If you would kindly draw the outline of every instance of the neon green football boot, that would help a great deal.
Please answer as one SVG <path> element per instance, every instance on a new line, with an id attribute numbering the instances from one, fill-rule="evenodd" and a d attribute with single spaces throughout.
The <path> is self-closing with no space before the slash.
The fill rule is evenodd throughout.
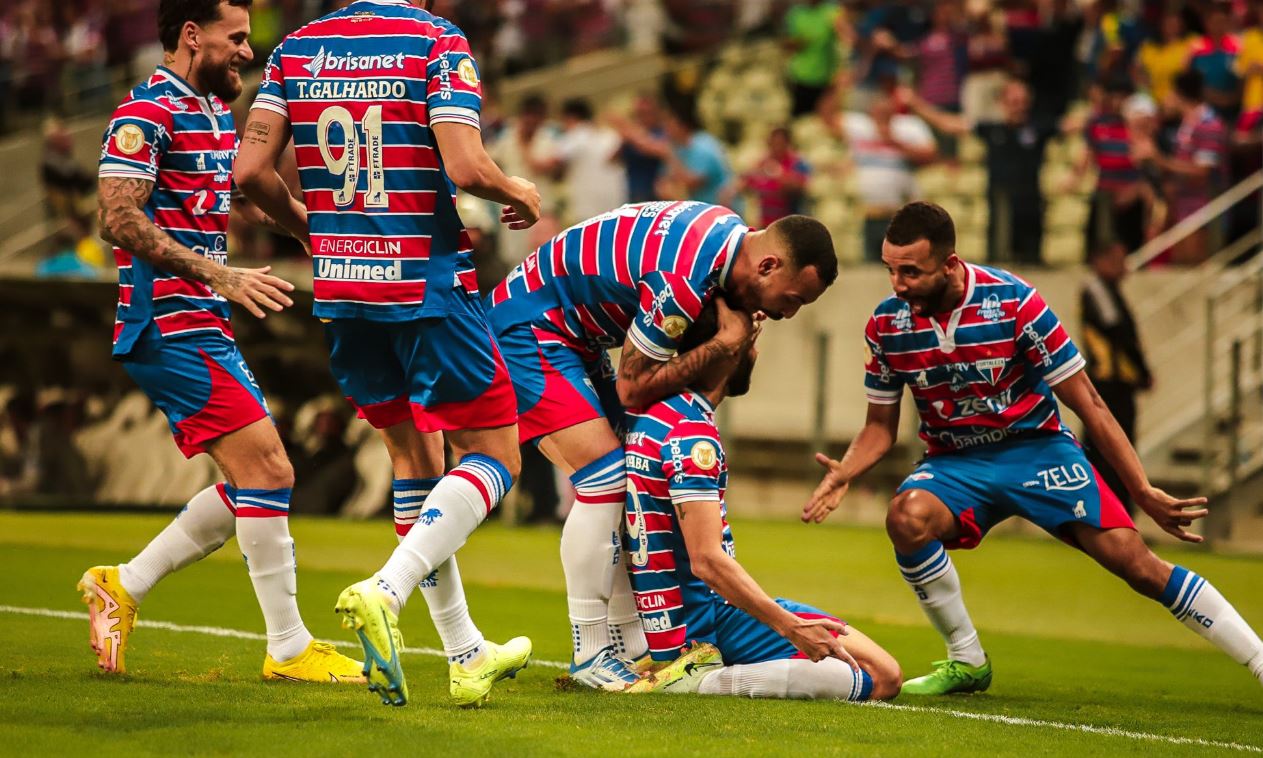
<path id="1" fill-rule="evenodd" d="M 484 640 L 484 651 L 477 664 L 471 667 L 456 663 L 449 664 L 450 696 L 462 708 L 481 707 L 488 699 L 493 685 L 502 679 L 515 678 L 517 673 L 527 667 L 532 653 L 531 639 L 524 637 L 516 637 L 501 645 Z"/>
<path id="2" fill-rule="evenodd" d="M 383 704 L 402 706 L 408 702 L 408 690 L 400 659 L 404 644 L 398 625 L 398 617 L 392 608 L 385 592 L 378 587 L 377 576 L 349 586 L 339 595 L 334 611 L 342 616 L 342 626 L 355 632 L 364 650 L 363 675 L 368 683 L 368 689 L 381 697 Z"/>
<path id="3" fill-rule="evenodd" d="M 933 662 L 935 669 L 929 674 L 906 681 L 902 688 L 902 694 L 913 695 L 943 695 L 955 693 L 965 693 L 982 692 L 989 688 L 992 678 L 992 666 L 988 655 L 981 666 L 972 666 L 960 661 L 947 660 Z"/>

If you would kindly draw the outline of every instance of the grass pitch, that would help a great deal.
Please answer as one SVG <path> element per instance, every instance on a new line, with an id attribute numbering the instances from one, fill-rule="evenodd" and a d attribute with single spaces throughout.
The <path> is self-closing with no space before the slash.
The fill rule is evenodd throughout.
<path id="1" fill-rule="evenodd" d="M 446 661 L 425 653 L 405 656 L 413 702 L 404 709 L 387 708 L 363 688 L 264 683 L 259 678 L 264 652 L 261 641 L 187 630 L 195 626 L 261 634 L 263 626 L 235 543 L 158 585 L 141 608 L 142 621 L 168 621 L 174 628 L 140 627 L 133 633 L 125 678 L 100 675 L 88 646 L 86 620 L 19 613 L 23 609 L 82 612 L 73 584 L 88 565 L 126 560 L 169 520 L 159 516 L 0 514 L 0 754 L 157 755 L 189 754 L 348 755 L 658 755 L 871 754 L 876 756 L 1263 753 L 1263 690 L 1248 674 L 1179 624 L 1156 603 L 1136 596 L 1077 552 L 1048 540 L 990 538 L 980 550 L 955 555 L 968 604 L 995 666 L 994 686 L 983 695 L 930 699 L 899 698 L 891 708 L 824 702 L 780 702 L 684 696 L 631 698 L 585 692 L 556 692 L 553 682 L 569 647 L 556 529 L 483 527 L 459 555 L 472 612 L 486 636 L 499 641 L 521 633 L 534 638 L 537 663 L 513 680 L 499 684 L 483 711 L 460 711 L 446 702 Z M 743 563 L 771 593 L 818 605 L 847 619 L 892 651 L 910 677 L 924 672 L 944 651 L 897 572 L 884 533 L 871 529 L 741 521 L 734 524 Z M 338 590 L 378 568 L 396 541 L 389 522 L 353 523 L 297 518 L 291 524 L 298 546 L 300 604 L 310 629 L 320 638 L 350 643 L 331 612 Z M 1263 627 L 1263 560 L 1220 556 L 1163 544 L 1158 552 L 1207 576 L 1257 628 Z M 402 617 L 407 645 L 439 647 L 422 600 L 416 595 Z"/>

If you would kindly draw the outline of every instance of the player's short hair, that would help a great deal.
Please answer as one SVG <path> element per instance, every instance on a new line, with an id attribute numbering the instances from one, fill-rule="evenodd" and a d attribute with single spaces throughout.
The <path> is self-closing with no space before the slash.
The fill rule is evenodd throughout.
<path id="1" fill-rule="evenodd" d="M 565 101 L 561 107 L 561 113 L 563 117 L 571 117 L 586 121 L 591 120 L 594 116 L 594 111 L 589 101 L 583 98 L 573 98 Z"/>
<path id="2" fill-rule="evenodd" d="M 939 205 L 926 201 L 915 201 L 905 205 L 897 211 L 887 227 L 885 239 L 894 245 L 905 246 L 913 244 L 921 240 L 927 240 L 930 244 L 931 252 L 941 263 L 955 250 L 956 238 L 954 224 L 949 214 Z"/>
<path id="3" fill-rule="evenodd" d="M 797 270 L 814 266 L 823 284 L 827 287 L 834 282 L 838 274 L 838 262 L 830 232 L 821 222 L 811 217 L 794 214 L 777 220 L 767 227 L 767 231 L 777 237 L 788 246 L 790 259 Z"/>
<path id="4" fill-rule="evenodd" d="M 1194 68 L 1189 68 L 1175 76 L 1173 83 L 1173 88 L 1178 96 L 1189 102 L 1200 102 L 1203 98 L 1204 81 L 1201 72 Z"/>
<path id="5" fill-rule="evenodd" d="M 165 51 L 172 52 L 177 51 L 180 33 L 185 23 L 190 22 L 202 26 L 222 19 L 220 5 L 224 3 L 236 7 L 251 8 L 253 0 L 160 0 L 158 10 L 158 23 L 159 39 Z"/>

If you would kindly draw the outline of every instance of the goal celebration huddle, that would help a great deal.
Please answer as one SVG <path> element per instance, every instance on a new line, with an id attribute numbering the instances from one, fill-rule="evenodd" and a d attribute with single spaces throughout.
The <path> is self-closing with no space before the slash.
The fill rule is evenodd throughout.
<path id="1" fill-rule="evenodd" d="M 896 443 L 905 386 L 915 402 L 925 455 L 891 497 L 885 522 L 895 560 L 869 570 L 900 573 L 947 648 L 943 661 L 899 661 L 846 617 L 874 609 L 823 607 L 769 595 L 737 558 L 736 539 L 748 527 L 725 506 L 730 471 L 715 411 L 758 381 L 758 347 L 765 320 L 791 319 L 833 287 L 848 289 L 827 227 L 806 215 L 790 215 L 757 229 L 728 207 L 698 201 L 661 201 L 618 206 L 572 226 L 541 245 L 484 297 L 479 295 L 470 237 L 457 210 L 457 192 L 498 205 L 509 230 L 534 226 L 546 201 L 533 183 L 504 173 L 482 146 L 480 69 L 461 30 L 419 0 L 357 0 L 290 33 L 271 53 L 240 139 L 228 105 L 242 95 L 241 67 L 250 61 L 251 0 L 159 0 L 157 20 L 165 61 L 115 109 L 103 140 L 98 174 L 101 235 L 113 245 L 120 278 L 112 355 L 168 420 L 184 456 L 211 455 L 224 479 L 194 496 L 174 520 L 127 563 L 90 567 L 80 581 L 98 667 L 121 674 L 140 606 L 161 580 L 237 539 L 266 628 L 263 679 L 365 686 L 391 706 L 410 702 L 400 612 L 419 591 L 449 660 L 449 697 L 459 706 L 478 706 L 532 660 L 531 639 L 486 640 L 466 601 L 456 555 L 520 477 L 520 445 L 531 444 L 569 478 L 576 496 L 559 537 L 572 647 L 568 677 L 573 686 L 626 694 L 681 693 L 859 701 L 984 691 L 1005 674 L 972 623 L 951 551 L 977 549 L 993 526 L 1013 516 L 1030 521 L 1114 574 L 1263 682 L 1263 641 L 1210 580 L 1154 554 L 1063 420 L 1061 407 L 1071 409 L 1136 506 L 1174 538 L 1196 543 L 1188 527 L 1206 514 L 1205 498 L 1177 499 L 1150 484 L 1136 452 L 1092 385 L 1077 347 L 1036 289 L 1015 274 L 958 258 L 954 220 L 937 204 L 913 201 L 893 213 L 880 250 L 892 290 L 852 332 L 865 346 L 866 421 L 840 460 L 817 454 L 824 476 L 801 512 L 804 523 L 821 523 Z M 379 432 L 392 462 L 395 547 L 372 573 L 328 601 L 363 650 L 358 661 L 313 638 L 298 610 L 296 552 L 287 521 L 295 475 L 257 381 L 232 336 L 230 301 L 257 318 L 291 307 L 293 285 L 264 269 L 234 267 L 227 236 L 230 215 L 292 235 L 312 258 L 314 309 L 326 337 L 330 373 L 359 416 Z M 302 192 L 295 198 L 277 166 L 291 144 Z"/>

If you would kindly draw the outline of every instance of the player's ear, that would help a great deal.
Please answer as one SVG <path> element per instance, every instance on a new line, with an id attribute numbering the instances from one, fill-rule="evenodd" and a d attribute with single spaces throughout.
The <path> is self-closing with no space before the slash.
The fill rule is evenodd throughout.
<path id="1" fill-rule="evenodd" d="M 775 255 L 765 255 L 759 262 L 757 268 L 759 274 L 766 276 L 772 273 L 783 265 L 782 259 Z"/>
<path id="2" fill-rule="evenodd" d="M 197 52 L 200 46 L 200 27 L 195 23 L 191 21 L 186 21 L 181 31 L 181 37 L 192 52 Z"/>

